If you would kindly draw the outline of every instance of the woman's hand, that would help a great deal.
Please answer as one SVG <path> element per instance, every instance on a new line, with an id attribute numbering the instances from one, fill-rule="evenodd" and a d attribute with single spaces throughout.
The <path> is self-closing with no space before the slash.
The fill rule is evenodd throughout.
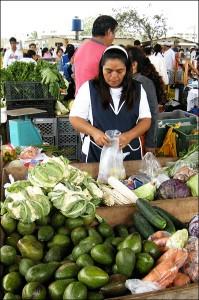
<path id="1" fill-rule="evenodd" d="M 104 132 L 100 130 L 95 128 L 95 129 L 92 135 L 94 141 L 97 145 L 101 146 L 108 145 L 109 143 L 109 139 L 105 134 Z"/>
<path id="2" fill-rule="evenodd" d="M 131 139 L 128 132 L 126 132 L 122 133 L 119 137 L 119 145 L 120 149 L 122 149 L 126 147 L 131 141 Z"/>

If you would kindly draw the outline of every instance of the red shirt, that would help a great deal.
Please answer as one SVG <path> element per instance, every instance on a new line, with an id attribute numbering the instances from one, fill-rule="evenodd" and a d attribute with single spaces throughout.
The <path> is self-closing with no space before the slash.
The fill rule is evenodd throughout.
<path id="1" fill-rule="evenodd" d="M 97 41 L 93 39 L 91 39 L 82 44 L 75 53 L 74 58 L 74 69 L 75 77 L 76 93 L 82 84 L 88 80 L 90 80 L 94 78 L 98 75 L 99 62 L 105 49 L 106 49 L 106 46 Z"/>

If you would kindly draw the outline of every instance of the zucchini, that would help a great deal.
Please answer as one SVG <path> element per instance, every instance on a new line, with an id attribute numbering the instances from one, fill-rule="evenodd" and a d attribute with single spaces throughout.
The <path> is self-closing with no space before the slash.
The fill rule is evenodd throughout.
<path id="1" fill-rule="evenodd" d="M 136 202 L 136 204 L 141 213 L 148 221 L 150 223 L 155 227 L 159 229 L 163 229 L 166 227 L 166 223 L 167 224 L 165 219 L 157 213 L 157 212 L 151 205 L 148 201 L 140 198 L 138 198 Z"/>
<path id="2" fill-rule="evenodd" d="M 146 219 L 142 216 L 140 212 L 136 211 L 133 215 L 133 219 L 134 225 L 136 229 L 141 235 L 143 238 L 148 239 L 148 237 L 154 233 L 155 231 L 154 229 Z"/>
<path id="3" fill-rule="evenodd" d="M 160 209 L 158 208 L 160 207 L 155 207 L 155 210 L 165 219 L 167 224 L 165 228 L 163 229 L 166 231 L 172 234 L 176 232 L 176 231 L 175 227 L 173 223 L 170 219 L 165 213 L 165 212 Z"/>
<path id="4" fill-rule="evenodd" d="M 160 209 L 158 210 L 161 211 L 172 221 L 174 225 L 177 230 L 183 229 L 187 227 L 185 223 L 182 222 L 173 215 L 171 214 L 167 211 L 162 208 L 155 206 L 152 207 Z"/>

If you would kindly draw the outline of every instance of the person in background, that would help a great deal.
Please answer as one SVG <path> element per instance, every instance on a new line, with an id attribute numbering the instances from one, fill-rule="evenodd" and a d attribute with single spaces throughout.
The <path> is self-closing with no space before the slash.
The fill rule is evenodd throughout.
<path id="1" fill-rule="evenodd" d="M 30 43 L 29 45 L 29 49 L 34 51 L 37 52 L 36 44 L 34 43 Z"/>
<path id="2" fill-rule="evenodd" d="M 99 162 L 102 147 L 109 144 L 109 140 L 105 133 L 107 130 L 116 129 L 120 131 L 119 142 L 120 149 L 130 153 L 124 160 L 133 160 L 142 158 L 142 152 L 140 138 L 150 127 L 151 123 L 151 115 L 146 94 L 144 90 L 139 83 L 132 79 L 131 65 L 126 50 L 122 47 L 113 45 L 105 49 L 99 63 L 99 74 L 95 79 L 84 82 L 79 89 L 70 113 L 69 119 L 74 129 L 83 134 L 82 157 L 82 162 Z"/>
<path id="3" fill-rule="evenodd" d="M 141 42 L 139 40 L 135 40 L 134 42 L 134 46 L 140 48 L 141 48 Z"/>
<path id="4" fill-rule="evenodd" d="M 37 56 L 37 60 L 42 57 L 38 54 L 38 52 L 37 47 L 35 43 L 30 43 L 29 46 L 29 50 L 31 50 L 35 51 L 35 52 Z"/>
<path id="5" fill-rule="evenodd" d="M 148 77 L 144 75 L 141 74 L 146 72 L 145 71 L 146 66 L 150 64 L 150 63 L 149 59 L 145 56 L 144 52 L 141 48 L 135 47 L 127 47 L 127 50 L 131 64 L 133 75 L 133 79 L 134 79 L 141 83 L 146 93 L 150 109 L 151 115 L 151 126 L 149 130 L 145 133 L 144 142 L 144 148 L 145 152 L 150 152 L 155 153 L 155 150 L 157 146 L 157 121 L 158 107 L 158 103 L 156 89 L 154 82 L 150 79 L 150 74 Z"/>
<path id="6" fill-rule="evenodd" d="M 153 55 L 148 56 L 152 64 L 154 64 L 155 67 L 157 71 L 163 79 L 165 85 L 168 85 L 169 81 L 167 72 L 166 65 L 164 58 L 164 56 L 162 52 L 162 46 L 160 44 L 156 44 L 154 47 L 154 51 Z M 158 62 L 157 59 L 155 62 L 154 57 L 158 58 Z M 156 62 L 157 60 L 157 64 Z"/>
<path id="7" fill-rule="evenodd" d="M 66 50 L 66 48 L 69 42 L 68 38 L 65 38 L 63 42 L 63 46 L 61 46 L 61 47 L 64 53 Z"/>
<path id="8" fill-rule="evenodd" d="M 73 62 L 73 56 L 75 52 L 75 46 L 72 44 L 68 44 L 66 47 L 65 54 L 64 52 L 63 58 L 64 74 L 66 78 L 70 83 L 72 79 L 71 80 L 72 76 L 71 78 L 73 72 L 72 68 Z"/>
<path id="9" fill-rule="evenodd" d="M 42 50 L 42 58 L 51 58 L 52 56 L 48 48 L 46 47 L 45 46 Z"/>
<path id="10" fill-rule="evenodd" d="M 58 47 L 56 52 L 56 56 L 55 61 L 57 64 L 58 71 L 63 72 L 64 72 L 63 67 L 64 67 L 63 64 L 63 58 L 62 60 L 63 53 L 63 49 L 60 47 Z"/>
<path id="11" fill-rule="evenodd" d="M 7 50 L 6 51 L 4 55 L 3 62 L 3 68 L 7 68 L 10 64 L 16 61 L 19 61 L 22 57 L 23 59 L 23 53 L 19 50 L 17 48 L 17 41 L 15 37 L 11 37 L 9 41 L 10 42 L 10 46 L 11 48 Z"/>
<path id="12" fill-rule="evenodd" d="M 190 48 L 186 48 L 185 55 L 186 59 L 188 59 L 188 61 L 191 57 L 191 53 L 189 49 Z"/>
<path id="13" fill-rule="evenodd" d="M 106 48 L 112 44 L 115 37 L 115 33 L 118 23 L 113 17 L 105 15 L 100 15 L 94 22 L 92 28 L 92 38 L 86 41 L 79 47 L 75 53 L 74 58 L 74 74 L 76 89 L 76 94 L 82 84 L 88 80 L 92 79 L 98 75 L 98 70 L 99 62 L 103 53 Z"/>
<path id="14" fill-rule="evenodd" d="M 171 43 L 167 42 L 163 44 L 163 53 L 165 61 L 167 72 L 169 80 L 169 85 L 175 84 L 174 83 L 174 78 L 175 62 L 175 53 L 171 48 Z"/>
<path id="15" fill-rule="evenodd" d="M 30 63 L 28 62 L 36 63 L 38 59 L 36 52 L 33 50 L 31 50 L 29 49 L 26 54 L 25 52 L 23 58 L 20 59 L 20 62 L 25 62 Z"/>
<path id="16" fill-rule="evenodd" d="M 197 48 L 193 47 L 191 49 L 190 57 L 191 61 L 194 61 L 196 58 L 196 49 Z"/>

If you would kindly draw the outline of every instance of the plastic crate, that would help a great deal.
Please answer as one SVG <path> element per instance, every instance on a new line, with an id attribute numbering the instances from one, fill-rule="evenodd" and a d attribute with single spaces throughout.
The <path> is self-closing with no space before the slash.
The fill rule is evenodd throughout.
<path id="1" fill-rule="evenodd" d="M 69 118 L 70 117 L 59 117 L 57 118 L 57 122 L 58 134 L 60 135 L 64 135 L 69 134 L 76 135 L 77 133 L 74 129 L 70 123 Z"/>
<path id="2" fill-rule="evenodd" d="M 53 97 L 50 93 L 47 85 L 43 85 L 39 82 L 32 82 L 26 81 L 22 82 L 6 81 L 4 85 L 4 90 L 6 101 L 19 100 L 34 100 L 34 99 L 38 100 L 47 99 L 52 99 Z"/>
<path id="3" fill-rule="evenodd" d="M 196 124 L 195 125 L 183 126 L 179 127 L 181 128 L 176 128 L 173 130 L 177 133 L 176 140 L 177 155 L 180 157 L 184 155 L 187 151 L 190 146 L 194 144 L 198 144 L 199 140 L 199 135 L 197 134 L 192 134 L 193 130 L 197 130 L 198 128 Z"/>
<path id="4" fill-rule="evenodd" d="M 182 123 L 184 127 L 185 126 L 188 126 L 193 124 L 197 124 L 198 120 L 197 116 L 195 115 L 182 110 L 176 110 L 172 112 L 166 112 L 158 113 L 158 120 L 157 139 L 157 146 L 158 148 L 162 146 L 164 139 L 168 129 L 168 125 L 170 125 L 178 123 Z"/>
<path id="5" fill-rule="evenodd" d="M 45 99 L 41 100 L 17 100 L 7 101 L 7 110 L 9 110 L 21 108 L 30 108 L 28 107 L 34 108 L 46 110 L 46 112 L 41 114 L 40 113 L 40 117 L 45 118 L 51 118 L 55 116 L 55 103 L 56 103 L 55 99 Z M 31 117 L 35 118 L 39 116 L 37 115 L 31 115 Z"/>
<path id="6" fill-rule="evenodd" d="M 58 117 L 57 119 L 57 123 L 58 143 L 58 147 L 62 150 L 63 154 L 64 155 L 70 160 L 79 160 L 80 154 L 80 143 L 81 145 L 79 133 L 75 131 L 69 121 L 69 117 Z"/>
<path id="7" fill-rule="evenodd" d="M 36 118 L 32 120 L 35 125 L 39 130 L 42 137 L 43 142 L 47 143 L 50 145 L 57 146 L 57 119 L 55 118 Z"/>

